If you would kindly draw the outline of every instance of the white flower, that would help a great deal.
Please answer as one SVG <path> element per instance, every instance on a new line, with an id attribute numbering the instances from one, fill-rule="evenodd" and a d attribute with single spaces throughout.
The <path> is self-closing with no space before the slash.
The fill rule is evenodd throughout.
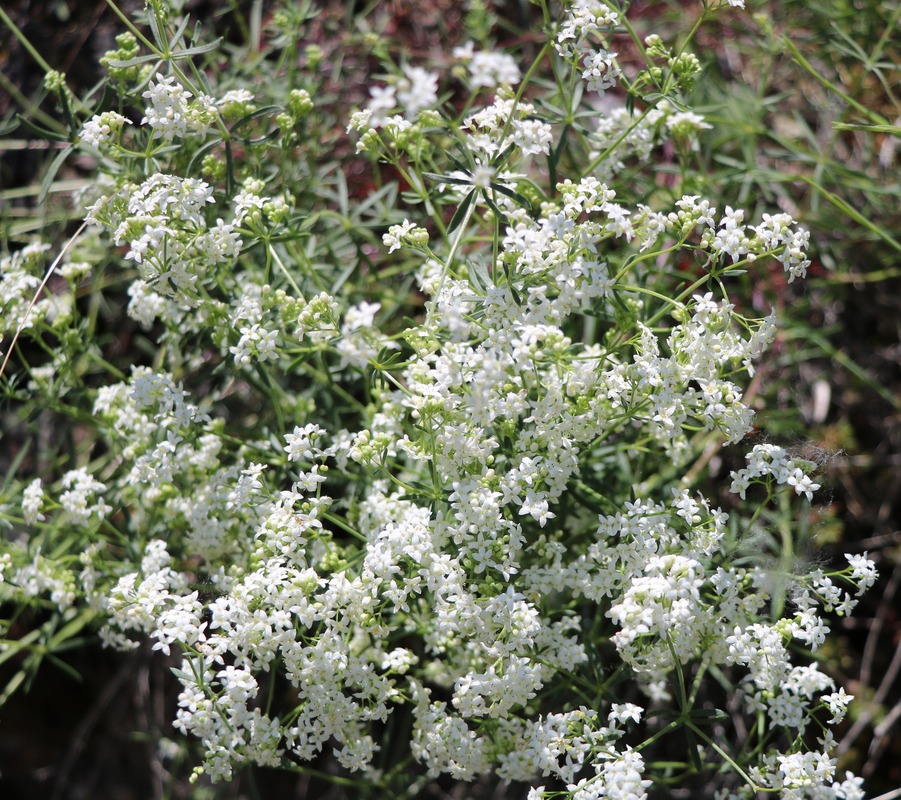
<path id="1" fill-rule="evenodd" d="M 513 141 L 521 150 L 524 155 L 536 155 L 543 154 L 547 155 L 553 138 L 550 125 L 539 120 L 515 120 L 513 124 Z"/>
<path id="2" fill-rule="evenodd" d="M 42 482 L 40 478 L 35 478 L 24 490 L 22 503 L 23 515 L 27 524 L 34 524 L 45 520 L 47 518 L 41 513 L 41 507 L 44 500 L 44 494 L 42 486 Z"/>
<path id="3" fill-rule="evenodd" d="M 293 432 L 284 436 L 286 443 L 284 450 L 288 455 L 288 461 L 297 461 L 301 459 L 310 461 L 323 456 L 326 452 L 318 447 L 315 443 L 324 435 L 325 431 L 318 425 L 314 423 L 309 423 L 303 427 L 295 426 Z"/>
<path id="4" fill-rule="evenodd" d="M 537 521 L 541 527 L 544 527 L 548 520 L 555 518 L 556 514 L 548 510 L 548 502 L 546 498 L 538 495 L 534 492 L 530 491 L 522 503 L 519 513 L 521 515 L 529 514 Z"/>
<path id="5" fill-rule="evenodd" d="M 203 606 L 198 600 L 198 593 L 196 591 L 185 597 L 170 597 L 162 600 L 164 607 L 156 618 L 153 634 L 157 640 L 152 649 L 159 650 L 169 656 L 171 644 L 196 645 L 203 637 L 207 623 L 202 621 L 204 611 Z"/>
<path id="6" fill-rule="evenodd" d="M 262 362 L 276 360 L 277 356 L 277 341 L 279 332 L 275 330 L 270 331 L 257 323 L 239 328 L 241 335 L 237 344 L 228 348 L 229 352 L 234 355 L 236 364 L 243 366 L 248 366 L 255 360 Z"/>
<path id="7" fill-rule="evenodd" d="M 636 704 L 628 703 L 621 704 L 613 703 L 608 718 L 611 723 L 618 722 L 625 722 L 630 719 L 636 723 L 640 722 L 644 709 Z"/>
<path id="8" fill-rule="evenodd" d="M 402 239 L 416 227 L 415 223 L 411 222 L 406 218 L 402 224 L 390 226 L 388 232 L 383 235 L 383 244 L 389 248 L 388 251 L 390 253 L 401 248 L 402 244 Z"/>
<path id="9" fill-rule="evenodd" d="M 381 303 L 370 303 L 365 301 L 356 305 L 349 307 L 345 314 L 342 330 L 351 331 L 358 330 L 362 328 L 372 328 L 374 323 L 375 316 L 381 307 Z"/>
<path id="10" fill-rule="evenodd" d="M 99 149 L 101 145 L 110 141 L 120 132 L 123 125 L 132 121 L 115 112 L 109 111 L 99 115 L 95 115 L 84 124 L 80 136 L 84 142 L 95 149 Z"/>
<path id="11" fill-rule="evenodd" d="M 376 128 L 383 124 L 390 116 L 389 112 L 396 108 L 397 104 L 396 89 L 392 86 L 372 86 L 369 91 L 370 99 L 365 110 L 366 114 L 364 122 L 364 117 L 359 117 L 351 123 L 357 130 L 362 130 L 362 125 L 369 126 Z"/>
<path id="12" fill-rule="evenodd" d="M 810 502 L 813 497 L 813 492 L 820 488 L 819 484 L 813 482 L 810 477 L 803 472 L 800 468 L 795 468 L 786 477 L 785 482 L 794 487 L 795 492 L 799 495 L 805 495 Z"/>
<path id="13" fill-rule="evenodd" d="M 742 255 L 748 253 L 749 242 L 742 224 L 745 212 L 727 207 L 725 213 L 720 222 L 712 243 L 714 249 L 730 256 L 735 263 Z"/>
<path id="14" fill-rule="evenodd" d="M 149 101 L 141 124 L 148 124 L 153 130 L 153 137 L 168 141 L 178 136 L 184 136 L 188 127 L 188 101 L 193 95 L 177 82 L 174 76 L 165 77 L 160 73 L 156 74 L 156 83 L 150 81 L 148 90 L 141 95 Z"/>
<path id="15" fill-rule="evenodd" d="M 813 752 L 799 752 L 777 756 L 781 785 L 786 788 L 792 788 L 813 787 L 825 785 L 830 782 L 835 770 L 835 764 L 826 754 Z"/>
<path id="16" fill-rule="evenodd" d="M 846 693 L 842 686 L 837 691 L 823 697 L 823 701 L 826 702 L 832 715 L 829 724 L 837 724 L 843 721 L 846 714 L 848 705 L 855 697 Z"/>
<path id="17" fill-rule="evenodd" d="M 675 139 L 691 141 L 692 150 L 697 150 L 698 146 L 696 139 L 699 131 L 709 129 L 713 127 L 704 121 L 704 117 L 696 113 L 688 111 L 670 113 L 666 118 L 666 124 L 667 128 Z"/>
<path id="18" fill-rule="evenodd" d="M 219 100 L 217 105 L 223 106 L 228 104 L 245 105 L 249 105 L 253 103 L 254 97 L 253 93 L 246 89 L 228 90 Z"/>
<path id="19" fill-rule="evenodd" d="M 92 477 L 84 467 L 69 471 L 63 476 L 62 483 L 65 490 L 58 500 L 72 523 L 82 527 L 87 526 L 91 516 L 95 516 L 99 519 L 103 519 L 113 509 L 109 505 L 98 499 L 91 502 L 93 496 L 106 491 L 106 486 Z"/>
<path id="20" fill-rule="evenodd" d="M 490 165 L 479 163 L 473 168 L 471 178 L 474 187 L 482 189 L 488 189 L 496 175 L 496 170 Z"/>
<path id="21" fill-rule="evenodd" d="M 601 49 L 596 51 L 589 51 L 583 56 L 582 63 L 583 68 L 582 77 L 586 82 L 586 88 L 590 91 L 597 92 L 603 96 L 606 90 L 614 87 L 621 72 L 615 64 L 614 59 L 619 54 Z"/>
<path id="22" fill-rule="evenodd" d="M 472 42 L 468 42 L 466 46 L 455 48 L 453 55 L 468 63 L 471 84 L 474 88 L 481 87 L 493 88 L 500 85 L 514 86 L 520 81 L 521 73 L 513 57 L 506 53 L 487 51 L 474 51 Z"/>
<path id="23" fill-rule="evenodd" d="M 436 73 L 430 72 L 423 68 L 406 66 L 403 70 L 403 77 L 397 83 L 397 103 L 404 108 L 406 118 L 415 120 L 420 110 L 433 106 L 437 103 L 438 97 L 437 93 L 438 77 Z"/>
<path id="24" fill-rule="evenodd" d="M 646 790 L 651 785 L 651 781 L 643 778 L 644 764 L 642 756 L 636 751 L 626 747 L 623 753 L 613 760 L 604 761 L 600 773 L 600 782 L 603 789 L 603 796 L 609 800 L 644 800 L 648 796 Z"/>
<path id="25" fill-rule="evenodd" d="M 858 595 L 862 593 L 873 585 L 878 577 L 878 572 L 875 564 L 872 560 L 868 558 L 868 552 L 860 554 L 845 554 L 852 569 L 851 579 L 857 583 L 858 587 Z"/>

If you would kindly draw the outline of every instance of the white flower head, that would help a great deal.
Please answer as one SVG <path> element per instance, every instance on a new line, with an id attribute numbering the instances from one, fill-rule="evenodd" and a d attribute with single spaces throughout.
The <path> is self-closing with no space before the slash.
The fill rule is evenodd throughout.
<path id="1" fill-rule="evenodd" d="M 415 120 L 420 110 L 434 106 L 437 102 L 438 77 L 436 73 L 430 72 L 421 67 L 404 66 L 403 71 L 403 77 L 397 82 L 397 102 L 404 110 L 404 114 L 407 119 Z"/>
<path id="2" fill-rule="evenodd" d="M 117 112 L 108 111 L 100 115 L 95 115 L 83 125 L 80 139 L 94 149 L 98 149 L 118 136 L 124 124 L 132 122 Z"/>

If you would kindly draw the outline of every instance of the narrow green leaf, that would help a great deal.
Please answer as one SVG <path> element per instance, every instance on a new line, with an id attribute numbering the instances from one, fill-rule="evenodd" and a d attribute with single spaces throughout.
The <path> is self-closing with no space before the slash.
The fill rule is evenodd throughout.
<path id="1" fill-rule="evenodd" d="M 49 661 L 61 671 L 65 673 L 79 683 L 83 682 L 83 677 L 75 668 L 61 659 L 49 652 L 46 657 Z"/>
<path id="2" fill-rule="evenodd" d="M 452 232 L 460 225 L 473 201 L 475 195 L 475 191 L 468 193 L 457 209 L 452 218 L 448 227 L 448 233 Z"/>
<path id="3" fill-rule="evenodd" d="M 16 640 L 0 640 L 0 644 L 4 645 L 0 651 L 0 664 L 12 658 L 22 650 L 29 648 L 42 634 L 42 629 L 36 629 Z"/>
<path id="4" fill-rule="evenodd" d="M 434 173 L 427 173 L 423 173 L 423 177 L 439 182 L 455 185 L 464 185 L 471 186 L 473 181 L 455 178 Z"/>
<path id="5" fill-rule="evenodd" d="M 194 56 L 211 52 L 219 48 L 223 39 L 220 37 L 214 41 L 204 45 L 200 45 L 188 48 L 179 52 L 176 57 L 179 59 L 189 58 Z"/>
<path id="6" fill-rule="evenodd" d="M 506 148 L 491 161 L 491 165 L 496 169 L 500 169 L 509 159 L 516 148 L 515 144 L 511 144 Z"/>
<path id="7" fill-rule="evenodd" d="M 273 130 L 261 136 L 255 138 L 238 136 L 234 138 L 246 146 L 250 146 L 260 144 L 271 140 L 278 136 L 279 132 L 278 128 Z"/>
<path id="8" fill-rule="evenodd" d="M 800 66 L 823 86 L 876 124 L 890 124 L 883 116 L 869 109 L 822 75 L 818 71 L 799 51 L 789 36 L 783 35 L 781 40 L 796 62 Z"/>
<path id="9" fill-rule="evenodd" d="M 571 127 L 570 123 L 566 123 L 562 128 L 559 141 L 556 147 L 552 149 L 548 157 L 548 161 L 550 177 L 549 184 L 553 192 L 556 191 L 556 183 L 557 167 L 568 138 Z"/>
<path id="10" fill-rule="evenodd" d="M 691 719 L 701 723 L 707 723 L 729 719 L 728 713 L 719 709 L 693 709 L 690 713 Z"/>
<path id="11" fill-rule="evenodd" d="M 216 137 L 210 141 L 206 142 L 194 152 L 186 170 L 187 174 L 191 174 L 196 171 L 195 166 L 200 158 L 213 148 L 222 143 L 221 137 Z"/>
<path id="12" fill-rule="evenodd" d="M 884 124 L 876 124 L 870 125 L 862 124 L 840 123 L 833 123 L 833 128 L 837 130 L 850 130 L 877 133 L 885 133 L 896 136 L 901 136 L 901 126 Z"/>
<path id="13" fill-rule="evenodd" d="M 448 152 L 446 155 L 451 162 L 456 168 L 458 170 L 467 174 L 471 174 L 471 167 L 465 164 L 458 159 L 452 154 Z"/>
<path id="14" fill-rule="evenodd" d="M 498 221 L 498 225 L 506 224 L 506 217 L 502 210 L 497 205 L 494 200 L 490 197 L 488 193 L 483 193 L 483 196 L 486 202 Z"/>
<path id="15" fill-rule="evenodd" d="M 58 142 L 66 142 L 70 141 L 69 135 L 48 129 L 33 122 L 20 114 L 16 114 L 16 119 L 25 127 L 29 130 L 37 134 L 42 138 Z"/>
<path id="16" fill-rule="evenodd" d="M 887 232 L 848 204 L 845 200 L 824 188 L 813 180 L 805 176 L 800 177 L 833 205 L 875 234 L 901 253 L 901 244 Z"/>
<path id="17" fill-rule="evenodd" d="M 532 209 L 532 204 L 527 198 L 503 185 L 496 183 L 492 183 L 491 186 L 493 190 L 497 191 L 514 200 L 527 209 L 531 211 Z"/>
<path id="18" fill-rule="evenodd" d="M 113 59 L 108 62 L 109 66 L 116 68 L 127 68 L 159 59 L 158 54 L 150 54 L 148 55 L 138 56 L 130 59 L 122 60 Z"/>
<path id="19" fill-rule="evenodd" d="M 479 259 L 474 259 L 467 262 L 467 270 L 470 282 L 479 292 L 485 292 L 492 283 L 486 267 L 485 263 Z"/>
<path id="20" fill-rule="evenodd" d="M 157 45 L 160 49 L 160 54 L 168 52 L 168 42 L 163 33 L 156 15 L 150 7 L 148 7 L 149 11 L 148 16 L 148 23 L 153 37 Z"/>
<path id="21" fill-rule="evenodd" d="M 189 23 L 189 17 L 185 16 L 182 20 L 171 38 L 170 50 L 175 47 L 183 37 Z M 183 54 L 184 51 L 180 51 L 179 55 Z"/>
<path id="22" fill-rule="evenodd" d="M 689 759 L 694 772 L 700 772 L 702 768 L 702 765 L 698 751 L 698 744 L 693 732 L 690 728 L 686 727 L 685 729 L 686 741 Z"/>
<path id="23" fill-rule="evenodd" d="M 90 623 L 94 616 L 92 612 L 87 611 L 81 613 L 62 627 L 53 634 L 48 643 L 48 647 L 57 651 L 62 644 L 71 639 L 87 625 Z"/>
<path id="24" fill-rule="evenodd" d="M 226 192 L 227 196 L 231 197 L 234 191 L 235 180 L 234 161 L 231 144 L 229 141 L 225 141 L 226 167 Z"/>
<path id="25" fill-rule="evenodd" d="M 522 305 L 521 297 L 514 285 L 508 264 L 504 259 L 503 264 L 503 269 L 507 282 L 508 287 L 510 290 L 513 297 L 514 301 L 518 306 Z"/>
<path id="26" fill-rule="evenodd" d="M 0 492 L 5 493 L 11 485 L 14 478 L 17 473 L 20 466 L 30 451 L 33 440 L 29 438 L 24 441 L 12 460 L 7 470 L 2 486 L 0 486 Z"/>
<path id="27" fill-rule="evenodd" d="M 253 120 L 271 114 L 282 111 L 282 107 L 275 105 L 269 105 L 260 108 L 241 118 L 234 123 L 230 130 L 233 134 Z"/>
<path id="28" fill-rule="evenodd" d="M 37 200 L 39 204 L 43 203 L 50 189 L 54 179 L 57 173 L 73 148 L 71 144 L 57 153 L 51 162 L 40 184 L 40 189 Z"/>
<path id="29" fill-rule="evenodd" d="M 19 670 L 10 680 L 0 696 L 0 708 L 4 705 L 6 701 L 10 698 L 26 679 L 26 672 L 23 670 Z"/>

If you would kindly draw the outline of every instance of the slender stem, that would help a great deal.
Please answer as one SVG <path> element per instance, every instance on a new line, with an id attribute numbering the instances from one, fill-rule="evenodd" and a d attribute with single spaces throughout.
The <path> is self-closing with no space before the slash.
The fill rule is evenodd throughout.
<path id="1" fill-rule="evenodd" d="M 689 720 L 686 720 L 685 725 L 717 752 L 746 782 L 753 791 L 770 793 L 774 793 L 781 790 L 767 787 L 758 786 L 753 780 L 731 756 L 724 750 L 710 737 L 706 734 L 696 725 Z"/>
<path id="2" fill-rule="evenodd" d="M 65 131 L 65 126 L 61 124 L 59 119 L 41 110 L 37 104 L 22 93 L 19 88 L 0 70 L 0 89 L 4 90 L 23 110 L 24 115 L 29 118 L 40 121 L 47 127 L 61 132 Z"/>
<path id="3" fill-rule="evenodd" d="M 477 202 L 470 202 L 469 206 L 460 224 L 458 233 L 447 256 L 439 283 L 439 287 L 443 287 L 446 278 L 450 271 L 453 262 L 465 236 L 466 229 L 475 209 Z"/>
<path id="4" fill-rule="evenodd" d="M 498 138 L 498 142 L 502 142 L 506 136 L 512 123 L 516 109 L 527 87 L 537 68 L 547 53 L 551 43 L 546 41 L 541 50 L 534 60 L 520 84 L 514 97 L 510 113 L 507 118 Z"/>
<path id="5" fill-rule="evenodd" d="M 0 366 L 0 378 L 3 375 L 8 361 L 31 312 L 45 286 L 65 255 L 87 226 L 89 222 L 85 221 L 67 242 L 48 269 L 33 296 L 22 320 L 18 326 Z"/>
<path id="6" fill-rule="evenodd" d="M 120 10 L 113 0 L 105 0 L 107 4 L 116 15 L 123 23 L 129 31 L 147 47 L 150 51 L 159 56 L 162 56 L 157 47 L 137 28 L 129 17 Z"/>
<path id="7" fill-rule="evenodd" d="M 54 68 L 50 66 L 13 21 L 0 6 L 0 18 L 7 27 L 22 46 L 45 72 L 53 71 Z"/>
<path id="8" fill-rule="evenodd" d="M 285 265 L 275 249 L 270 242 L 267 246 L 269 253 L 295 292 L 297 297 L 299 298 L 303 297 L 302 291 Z"/>
<path id="9" fill-rule="evenodd" d="M 857 101 L 823 76 L 810 64 L 793 43 L 788 36 L 783 36 L 782 41 L 798 64 L 827 89 L 843 100 L 867 118 L 878 124 L 887 124 L 888 120 L 881 115 L 872 111 Z"/>
<path id="10" fill-rule="evenodd" d="M 324 513 L 322 516 L 323 520 L 329 522 L 355 538 L 363 542 L 367 542 L 368 540 L 366 536 L 348 524 L 342 518 L 330 513 Z"/>

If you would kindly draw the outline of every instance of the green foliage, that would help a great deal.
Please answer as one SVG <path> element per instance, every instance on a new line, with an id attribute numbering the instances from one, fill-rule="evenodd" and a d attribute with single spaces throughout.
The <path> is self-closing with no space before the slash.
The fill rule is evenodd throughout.
<path id="1" fill-rule="evenodd" d="M 824 693 L 847 670 L 833 645 L 823 645 L 821 684 L 788 654 L 816 649 L 823 632 L 818 610 L 846 614 L 876 577 L 865 557 L 818 567 L 813 541 L 859 552 L 831 508 L 799 507 L 836 453 L 865 445 L 849 417 L 854 392 L 898 411 L 897 376 L 842 335 L 860 288 L 895 286 L 898 252 L 896 50 L 891 46 L 900 13 L 890 2 L 762 5 L 752 19 L 723 3 L 652 3 L 638 16 L 606 3 L 589 33 L 564 33 L 567 9 L 541 2 L 517 17 L 477 1 L 452 21 L 405 20 L 383 3 L 356 14 L 335 4 L 283 2 L 268 16 L 234 8 L 207 30 L 178 5 L 152 0 L 142 16 L 109 5 L 125 30 L 100 60 L 105 77 L 97 86 L 75 91 L 65 76 L 41 62 L 52 113 L 23 97 L 21 122 L 53 145 L 32 185 L 3 190 L 0 706 L 19 690 L 39 691 L 44 672 L 73 673 L 68 654 L 99 638 L 124 650 L 143 642 L 144 657 L 158 667 L 164 658 L 183 693 L 177 725 L 203 742 L 195 754 L 187 744 L 159 743 L 177 754 L 170 786 L 184 788 L 193 764 L 196 797 L 207 796 L 204 774 L 253 781 L 253 764 L 319 777 L 322 764 L 336 796 L 417 793 L 439 779 L 472 779 L 499 769 L 502 778 L 543 783 L 530 796 L 589 796 L 646 775 L 659 795 L 683 787 L 808 792 L 806 781 L 828 761 L 815 739 L 841 718 L 846 700 Z M 753 403 L 768 443 L 750 441 L 747 464 L 724 446 L 749 432 Z M 816 773 L 829 797 L 857 797 L 855 781 Z M 641 582 L 678 584 L 687 617 Z M 247 633 L 225 610 L 243 604 L 267 632 Z M 755 652 L 785 666 L 784 682 L 768 677 Z M 40 56 L 1 9 L 0 19 L 38 60 Z M 416 532 L 402 547 L 390 537 L 410 524 Z"/>

